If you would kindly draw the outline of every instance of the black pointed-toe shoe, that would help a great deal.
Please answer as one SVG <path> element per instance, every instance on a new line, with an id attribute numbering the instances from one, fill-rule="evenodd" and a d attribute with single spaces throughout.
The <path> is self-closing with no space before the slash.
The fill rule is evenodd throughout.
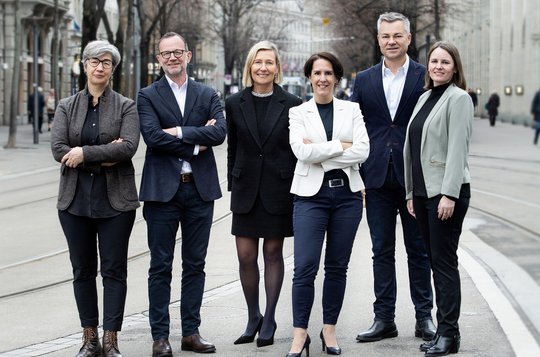
<path id="1" fill-rule="evenodd" d="M 391 322 L 385 322 L 376 320 L 370 328 L 370 329 L 362 333 L 358 334 L 356 338 L 357 342 L 373 342 L 388 338 L 398 337 L 398 331 L 396 325 L 393 321 Z"/>
<path id="2" fill-rule="evenodd" d="M 259 336 L 256 341 L 257 347 L 262 347 L 272 345 L 274 342 L 274 336 L 277 329 L 277 323 L 274 322 L 274 327 L 273 332 L 270 338 L 261 338 L 259 333 Z"/>
<path id="3" fill-rule="evenodd" d="M 326 342 L 323 333 L 322 329 L 320 333 L 320 337 L 322 344 L 322 351 L 325 352 L 326 350 L 327 355 L 341 355 L 342 351 L 340 347 L 336 346 L 337 347 L 331 347 L 326 345 Z"/>
<path id="4" fill-rule="evenodd" d="M 436 332 L 436 328 L 432 320 L 431 319 L 427 319 L 422 321 L 417 321 L 415 327 L 415 337 L 420 337 L 425 341 L 431 341 L 434 337 Z"/>
<path id="5" fill-rule="evenodd" d="M 302 349 L 299 353 L 294 353 L 290 352 L 284 357 L 301 357 L 304 350 L 305 348 L 306 352 L 306 357 L 309 357 L 309 348 L 311 341 L 310 337 L 308 334 L 307 336 Z"/>
<path id="6" fill-rule="evenodd" d="M 254 334 L 247 334 L 245 333 L 238 338 L 234 342 L 235 345 L 240 344 L 244 344 L 253 342 L 257 333 L 259 332 L 262 326 L 263 321 L 263 317 L 261 316 L 256 328 L 253 333 Z"/>
<path id="7" fill-rule="evenodd" d="M 438 336 L 433 346 L 428 349 L 425 353 L 425 357 L 440 356 L 445 356 L 449 354 L 453 354 L 458 353 L 460 345 L 460 335 L 456 335 L 452 337 Z"/>

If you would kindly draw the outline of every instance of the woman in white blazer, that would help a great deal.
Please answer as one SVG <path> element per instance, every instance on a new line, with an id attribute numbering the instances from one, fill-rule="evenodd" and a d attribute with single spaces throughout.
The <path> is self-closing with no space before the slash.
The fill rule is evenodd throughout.
<path id="1" fill-rule="evenodd" d="M 466 91 L 466 83 L 458 50 L 451 44 L 444 42 L 437 42 L 430 49 L 425 80 L 425 88 L 429 90 L 420 97 L 414 110 L 408 127 L 404 150 L 404 163 L 407 206 L 410 213 L 417 219 L 430 259 L 433 275 L 436 298 L 438 327 L 434 340 L 421 344 L 420 349 L 426 352 L 425 356 L 439 356 L 458 352 L 460 344 L 460 335 L 458 323 L 461 301 L 457 249 L 464 219 L 469 205 L 470 195 L 470 178 L 468 156 L 474 111 L 472 100 Z"/>
<path id="2" fill-rule="evenodd" d="M 313 99 L 299 106 L 290 109 L 290 143 L 297 160 L 291 191 L 295 195 L 293 215 L 295 264 L 292 290 L 294 338 L 288 357 L 300 356 L 305 348 L 309 354 L 310 339 L 307 329 L 314 298 L 314 281 L 317 274 L 324 241 L 326 235 L 325 275 L 323 290 L 323 328 L 320 333 L 323 350 L 332 355 L 338 355 L 342 353 L 337 343 L 335 328 L 342 305 L 346 283 L 346 274 L 356 232 L 362 216 L 362 190 L 364 186 L 359 173 L 360 165 L 367 159 L 369 152 L 369 140 L 358 104 L 337 99 L 332 95 L 343 74 L 343 67 L 335 56 L 326 51 L 311 56 L 304 66 L 304 73 L 311 83 L 314 94 Z"/>

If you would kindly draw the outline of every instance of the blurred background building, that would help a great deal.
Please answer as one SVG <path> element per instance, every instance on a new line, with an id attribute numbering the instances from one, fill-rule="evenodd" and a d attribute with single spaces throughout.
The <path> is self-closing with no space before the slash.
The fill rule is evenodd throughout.
<path id="1" fill-rule="evenodd" d="M 347 72 L 342 87 L 351 87 L 356 73 L 380 61 L 381 56 L 376 39 L 376 21 L 380 12 L 397 11 L 406 14 L 411 20 L 413 39 L 409 54 L 424 64 L 428 47 L 440 38 L 454 43 L 461 52 L 468 85 L 477 92 L 479 100 L 477 115 L 485 114 L 484 104 L 492 91 L 496 91 L 501 96 L 500 120 L 531 124 L 530 105 L 534 94 L 540 87 L 540 4 L 538 0 L 421 0 L 411 1 L 389 0 L 161 0 L 152 1 L 132 0 L 28 0 L 22 1 L 0 0 L 0 125 L 8 125 L 14 112 L 18 123 L 26 123 L 27 98 L 37 86 L 46 90 L 54 86 L 59 99 L 78 91 L 84 80 L 79 61 L 81 50 L 91 39 L 107 39 L 119 48 L 123 56 L 122 64 L 115 72 L 113 88 L 134 99 L 138 89 L 156 80 L 161 74 L 155 55 L 159 36 L 168 31 L 175 31 L 185 36 L 193 55 L 188 71 L 191 77 L 216 89 L 224 96 L 241 88 L 241 74 L 247 52 L 255 42 L 265 39 L 275 42 L 280 49 L 285 77 L 284 86 L 304 99 L 309 98 L 309 88 L 303 75 L 303 64 L 310 55 L 319 51 L 332 51 L 341 59 Z"/>

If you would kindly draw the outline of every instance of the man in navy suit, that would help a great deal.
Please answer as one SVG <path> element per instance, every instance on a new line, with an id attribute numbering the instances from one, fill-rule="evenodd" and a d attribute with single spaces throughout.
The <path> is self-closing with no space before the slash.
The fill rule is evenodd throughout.
<path id="1" fill-rule="evenodd" d="M 169 32 L 160 39 L 157 58 L 165 74 L 160 80 L 141 90 L 138 96 L 138 108 L 142 135 L 147 146 L 140 191 L 140 200 L 144 201 L 143 214 L 147 223 L 148 241 L 151 257 L 148 282 L 149 290 L 149 316 L 153 340 L 152 352 L 154 357 L 172 356 L 172 350 L 168 340 L 170 324 L 169 309 L 173 260 L 177 231 L 180 224 L 182 235 L 181 246 L 182 264 L 181 299 L 182 349 L 202 353 L 215 352 L 215 346 L 199 336 L 200 315 L 205 279 L 204 267 L 213 215 L 214 201 L 222 196 L 212 147 L 222 143 L 226 135 L 226 123 L 218 96 L 212 89 L 195 82 L 187 77 L 186 69 L 192 55 L 184 38 L 177 33 Z"/>
<path id="2" fill-rule="evenodd" d="M 381 62 L 357 75 L 351 101 L 358 102 L 363 115 L 370 141 L 370 153 L 366 162 L 362 165 L 361 170 L 366 189 L 365 197 L 367 218 L 372 242 L 375 299 L 374 306 L 374 322 L 370 329 L 357 335 L 357 342 L 371 342 L 398 336 L 398 331 L 394 322 L 396 297 L 396 281 L 395 254 L 397 213 L 400 216 L 407 255 L 411 296 L 416 312 L 415 336 L 429 341 L 434 337 L 435 327 L 432 321 L 431 312 L 433 305 L 430 275 L 430 266 L 426 250 L 416 220 L 407 212 L 404 183 L 403 149 L 407 125 L 419 96 L 423 93 L 425 67 L 409 58 L 407 52 L 411 39 L 409 20 L 402 14 L 392 12 L 381 14 L 377 22 L 379 46 L 384 57 Z"/>

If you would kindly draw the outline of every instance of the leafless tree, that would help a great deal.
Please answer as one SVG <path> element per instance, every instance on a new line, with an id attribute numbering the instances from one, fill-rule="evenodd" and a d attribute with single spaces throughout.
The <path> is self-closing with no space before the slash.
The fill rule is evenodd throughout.
<path id="1" fill-rule="evenodd" d="M 14 58 L 14 66 L 12 74 L 11 91 L 12 94 L 10 104 L 10 119 L 8 141 L 5 146 L 5 148 L 16 148 L 17 119 L 19 99 L 18 92 L 19 94 L 20 63 L 19 59 L 21 54 L 21 25 L 20 4 L 20 0 L 14 0 L 14 20 L 15 42 L 13 58 Z"/>

